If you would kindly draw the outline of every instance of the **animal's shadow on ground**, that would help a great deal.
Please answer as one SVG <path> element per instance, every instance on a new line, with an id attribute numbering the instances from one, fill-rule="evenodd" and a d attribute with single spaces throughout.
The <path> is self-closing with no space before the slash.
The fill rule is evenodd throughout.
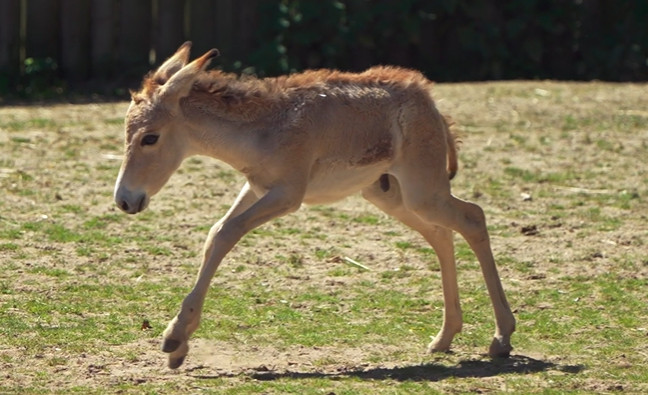
<path id="1" fill-rule="evenodd" d="M 257 380 L 267 381 L 285 378 L 296 379 L 322 378 L 337 379 L 352 377 L 368 380 L 424 381 L 436 382 L 449 378 L 478 378 L 491 377 L 503 374 L 530 374 L 552 370 L 575 374 L 581 372 L 585 367 L 581 365 L 561 365 L 520 355 L 515 355 L 505 359 L 483 360 L 465 360 L 453 366 L 448 366 L 432 363 L 427 363 L 389 368 L 383 367 L 345 367 L 333 372 L 319 371 L 302 372 L 298 371 L 275 371 L 264 368 L 263 369 L 241 373 Z M 218 378 L 225 376 L 238 376 L 239 374 L 226 373 L 222 375 L 210 376 L 195 376 L 204 379 Z"/>

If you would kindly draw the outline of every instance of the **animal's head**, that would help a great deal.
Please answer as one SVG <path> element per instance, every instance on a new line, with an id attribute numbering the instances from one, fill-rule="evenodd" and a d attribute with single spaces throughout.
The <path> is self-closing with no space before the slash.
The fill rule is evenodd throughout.
<path id="1" fill-rule="evenodd" d="M 138 213 L 146 208 L 151 197 L 161 189 L 186 156 L 188 145 L 187 135 L 183 129 L 183 119 L 179 101 L 188 95 L 198 74 L 206 68 L 212 58 L 219 55 L 214 48 L 192 62 L 188 63 L 191 42 L 186 42 L 154 72 L 145 77 L 142 89 L 138 92 L 131 92 L 132 99 L 125 118 L 125 149 L 123 162 L 116 183 L 114 196 L 116 204 L 124 211 L 130 214 Z"/>

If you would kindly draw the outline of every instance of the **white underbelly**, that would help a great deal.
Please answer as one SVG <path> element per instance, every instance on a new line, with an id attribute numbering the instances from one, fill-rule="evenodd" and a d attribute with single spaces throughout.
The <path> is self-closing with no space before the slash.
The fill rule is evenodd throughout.
<path id="1" fill-rule="evenodd" d="M 304 199 L 304 203 L 311 205 L 316 204 L 324 204 L 338 201 L 346 197 L 357 193 L 366 187 L 377 181 L 382 174 L 386 171 L 387 166 L 384 164 L 377 164 L 372 166 L 365 166 L 357 168 L 334 168 L 318 171 L 311 179 L 307 187 Z"/>

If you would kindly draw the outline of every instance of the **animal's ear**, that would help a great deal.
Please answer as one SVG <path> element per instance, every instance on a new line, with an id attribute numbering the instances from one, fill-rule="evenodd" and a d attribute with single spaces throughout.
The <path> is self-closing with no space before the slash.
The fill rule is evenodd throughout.
<path id="1" fill-rule="evenodd" d="M 175 99 L 179 100 L 179 99 L 188 95 L 198 74 L 205 69 L 213 58 L 219 56 L 219 51 L 216 49 L 211 49 L 202 56 L 196 59 L 176 72 L 160 89 L 159 93 L 159 97 L 164 100 Z"/>
<path id="2" fill-rule="evenodd" d="M 188 63 L 189 55 L 192 43 L 188 41 L 180 46 L 177 51 L 160 66 L 154 74 L 154 80 L 158 82 L 161 85 L 168 81 L 172 76 L 180 70 Z"/>

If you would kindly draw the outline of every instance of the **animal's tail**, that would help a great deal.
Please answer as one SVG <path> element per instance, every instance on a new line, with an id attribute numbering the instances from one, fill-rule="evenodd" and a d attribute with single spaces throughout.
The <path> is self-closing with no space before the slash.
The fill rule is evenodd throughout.
<path id="1" fill-rule="evenodd" d="M 447 145 L 447 169 L 449 177 L 452 181 L 458 170 L 457 147 L 458 139 L 452 129 L 454 123 L 450 117 L 446 116 L 442 116 L 442 119 L 445 130 Z"/>

